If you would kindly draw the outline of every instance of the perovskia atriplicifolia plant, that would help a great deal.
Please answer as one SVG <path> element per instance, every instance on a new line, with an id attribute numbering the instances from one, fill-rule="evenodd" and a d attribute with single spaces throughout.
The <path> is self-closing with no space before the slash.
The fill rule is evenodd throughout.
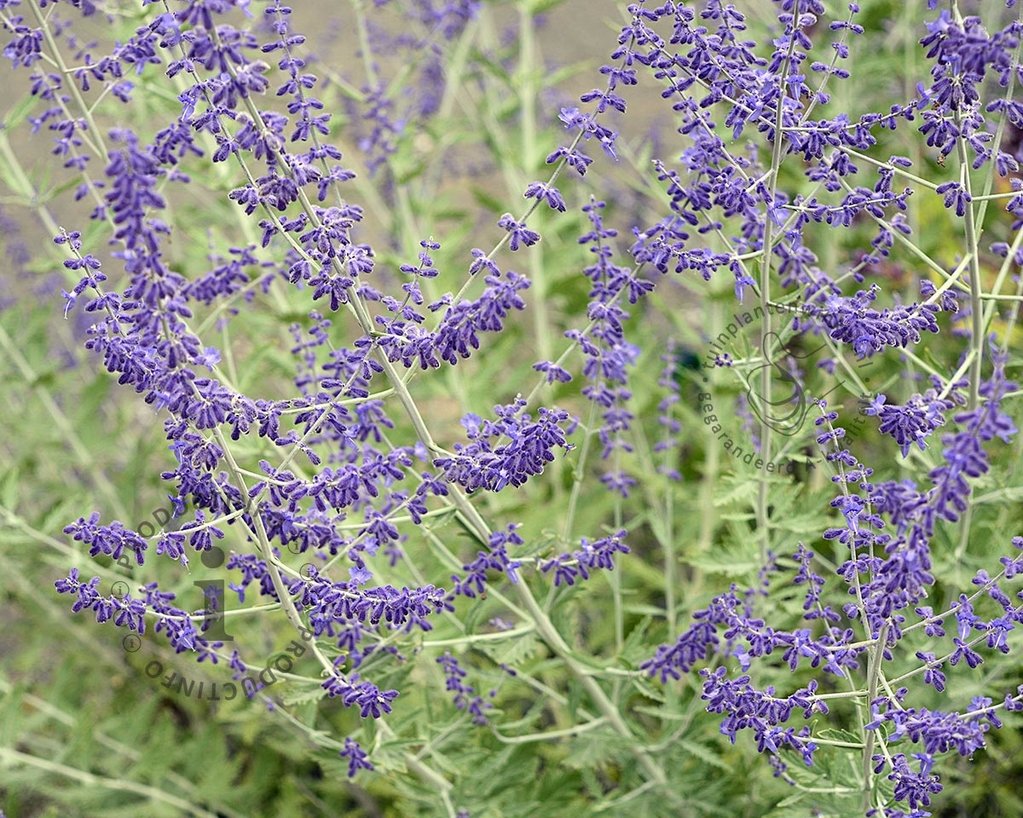
<path id="1" fill-rule="evenodd" d="M 0 507 L 13 599 L 58 604 L 45 629 L 13 634 L 25 666 L 0 679 L 9 710 L 39 714 L 0 738 L 7 813 L 194 815 L 818 815 L 917 818 L 956 809 L 1011 815 L 1019 796 L 981 783 L 1006 756 L 1023 693 L 1014 653 L 1023 616 L 1017 310 L 1023 294 L 1021 11 L 1014 2 L 657 2 L 358 0 L 334 6 L 224 0 L 0 0 L 12 97 L 0 142 L 9 271 L 0 331 L 17 407 Z M 113 720 L 128 701 L 156 701 L 138 728 L 178 719 L 174 741 L 87 730 L 75 740 L 104 746 L 102 762 L 66 753 L 71 690 Z M 70 645 L 60 664 L 81 670 L 73 685 L 44 673 L 32 644 L 60 643 L 53 621 L 103 646 L 93 653 L 124 690 L 112 694 Z M 568 34 L 599 6 L 601 25 L 570 58 Z M 44 458 L 28 427 L 34 411 L 62 454 Z M 192 756 L 219 759 L 206 774 L 158 747 L 175 744 Z M 279 788 L 251 771 L 274 768 Z"/>

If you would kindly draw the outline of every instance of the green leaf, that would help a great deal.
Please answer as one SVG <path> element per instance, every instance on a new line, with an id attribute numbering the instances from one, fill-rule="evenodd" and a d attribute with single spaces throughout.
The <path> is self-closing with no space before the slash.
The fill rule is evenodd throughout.
<path id="1" fill-rule="evenodd" d="M 18 508 L 18 500 L 19 472 L 16 466 L 8 470 L 0 479 L 0 501 L 5 509 L 12 511 Z"/>
<path id="2" fill-rule="evenodd" d="M 504 664 L 514 668 L 520 667 L 527 660 L 536 654 L 539 646 L 539 639 L 532 633 L 528 633 L 516 638 L 494 642 L 480 642 L 474 643 L 474 648 L 485 654 L 498 664 Z"/>
<path id="3" fill-rule="evenodd" d="M 732 544 L 714 547 L 708 552 L 686 558 L 687 563 L 704 571 L 723 575 L 727 577 L 736 577 L 746 575 L 759 569 L 760 564 L 752 537 L 745 546 Z"/>

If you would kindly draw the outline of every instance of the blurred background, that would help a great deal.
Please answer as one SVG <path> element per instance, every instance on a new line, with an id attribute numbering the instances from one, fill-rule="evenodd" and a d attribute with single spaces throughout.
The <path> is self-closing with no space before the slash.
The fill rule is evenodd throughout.
<path id="1" fill-rule="evenodd" d="M 319 747 L 310 730 L 262 702 L 214 700 L 210 691 L 230 673 L 174 654 L 157 635 L 126 644 L 123 631 L 69 613 L 71 600 L 55 593 L 53 583 L 77 567 L 85 578 L 99 572 L 104 588 L 155 581 L 199 609 L 201 566 L 192 575 L 160 562 L 131 570 L 91 558 L 62 528 L 92 511 L 135 528 L 162 525 L 170 502 L 158 475 L 171 462 L 160 415 L 110 378 L 83 348 L 88 316 L 79 308 L 65 314 L 63 256 L 50 240 L 60 229 L 81 230 L 87 250 L 103 259 L 116 282 L 107 224 L 89 219 L 94 204 L 52 153 L 52 133 L 32 120 L 45 105 L 31 93 L 31 72 L 3 62 L 0 89 L 0 529 L 0 806 L 9 818 L 212 816 L 397 816 L 442 814 L 431 791 L 381 752 L 379 774 L 348 780 L 345 761 Z M 597 84 L 627 13 L 627 3 L 604 0 L 320 2 L 294 3 L 293 29 L 304 34 L 318 93 L 333 116 L 330 137 L 357 175 L 348 194 L 367 208 L 362 238 L 375 246 L 383 277 L 417 256 L 419 241 L 432 235 L 442 243 L 437 265 L 457 272 L 437 283 L 433 297 L 456 285 L 471 247 L 490 247 L 499 236 L 493 222 L 505 211 L 519 212 L 526 183 L 545 174 L 545 156 L 566 139 L 557 113 Z M 456 440 L 461 416 L 511 399 L 585 309 L 587 285 L 578 272 L 589 261 L 576 242 L 586 225 L 577 209 L 563 218 L 537 213 L 544 242 L 523 263 L 534 280 L 529 309 L 477 360 L 423 386 L 417 395 L 435 427 Z M 584 814 L 568 794 L 612 790 L 615 776 L 602 766 L 615 747 L 583 736 L 559 747 L 446 745 L 446 731 L 438 728 L 438 750 L 454 769 L 469 770 L 461 794 L 473 817 Z M 617 163 L 599 155 L 591 178 L 572 195 L 581 203 L 591 194 L 607 201 L 609 219 L 623 231 L 661 218 L 665 196 L 651 167 L 654 157 L 675 161 L 686 146 L 657 90 L 648 84 L 629 91 L 629 116 L 610 118 L 624 131 Z M 746 741 L 733 748 L 706 719 L 662 752 L 693 796 L 695 813 L 781 817 L 788 791 Z M 256 289 L 235 315 L 207 316 L 210 341 L 229 351 L 239 387 L 270 398 L 289 397 L 295 373 L 288 347 L 315 323 L 301 295 Z M 715 556 L 715 532 L 743 497 L 728 480 L 712 486 L 717 450 L 694 441 L 678 465 L 688 480 L 677 533 L 687 574 L 683 610 L 693 611 L 744 569 L 731 552 Z M 911 45 L 920 35 L 924 0 L 864 0 L 869 46 L 856 53 L 856 72 L 869 80 L 855 94 L 836 91 L 833 108 L 854 114 L 909 95 L 927 68 Z M 166 193 L 176 230 L 167 243 L 174 268 L 199 272 L 225 260 L 229 247 L 258 242 L 256 220 L 241 219 L 226 194 L 241 182 L 222 166 Z M 732 283 L 678 280 L 659 289 L 657 309 L 634 315 L 648 344 L 636 377 L 649 388 L 656 382 L 667 337 L 698 358 L 735 309 Z M 993 735 L 987 754 L 955 763 L 947 788 L 957 788 L 956 806 L 935 815 L 1022 815 L 1020 735 L 1009 728 Z M 89 18 L 63 2 L 45 8 L 68 68 L 109 52 L 154 14 L 154 5 L 107 1 Z M 143 139 L 176 116 L 175 86 L 150 69 L 122 105 L 98 86 L 84 95 L 102 130 L 133 127 Z M 937 196 L 915 204 L 909 217 L 934 257 L 954 259 L 959 248 Z M 638 621 L 658 599 L 658 569 L 642 559 L 656 547 L 647 529 L 638 539 L 631 614 Z M 547 495 L 526 496 L 494 500 L 495 511 L 541 531 L 558 512 Z M 244 633 L 246 650 L 270 657 L 288 640 L 277 625 Z M 597 606 L 565 623 L 604 645 L 614 640 Z M 668 693 L 645 691 L 677 707 L 688 725 L 702 708 L 694 684 Z M 580 527 L 596 530 L 609 518 L 609 505 L 595 494 L 580 504 Z M 547 656 L 492 656 L 480 688 L 500 683 L 499 663 L 521 661 L 544 670 Z M 776 26 L 776 5 L 765 0 L 738 3 L 761 28 Z M 912 296 L 918 273 L 895 261 L 880 272 Z M 206 695 L 181 695 L 161 683 L 167 672 L 206 684 Z M 845 245 L 824 240 L 818 249 L 824 264 L 839 266 Z M 698 429 L 695 395 L 687 380 L 682 418 Z M 340 708 L 325 719 L 340 736 L 355 724 Z M 430 720 L 429 705 L 414 701 L 400 718 Z M 650 398 L 634 410 L 646 421 L 657 417 L 655 389 Z M 252 3 L 249 24 L 265 37 L 261 3 Z M 715 393 L 722 408 L 742 390 L 733 382 Z M 311 718 L 317 703 L 295 697 L 287 703 Z M 570 411 L 586 411 L 577 394 L 560 401 Z M 6 23 L 26 9 L 0 3 Z M 352 336 L 340 320 L 333 330 L 340 345 Z M 637 660 L 665 633 L 634 646 Z M 606 814 L 639 815 L 624 803 Z M 889 152 L 910 151 L 899 134 Z M 101 181 L 103 164 L 93 160 L 89 171 Z"/>

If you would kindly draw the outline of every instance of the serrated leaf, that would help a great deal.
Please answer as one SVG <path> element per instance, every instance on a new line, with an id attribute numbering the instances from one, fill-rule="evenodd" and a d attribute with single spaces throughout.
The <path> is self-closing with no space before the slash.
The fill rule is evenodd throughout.
<path id="1" fill-rule="evenodd" d="M 686 739 L 680 739 L 674 744 L 689 754 L 712 766 L 725 771 L 731 771 L 732 767 L 724 761 L 715 753 L 711 749 L 700 744 Z"/>
<path id="2" fill-rule="evenodd" d="M 326 696 L 326 691 L 321 687 L 312 687 L 307 689 L 299 688 L 289 685 L 283 692 L 280 697 L 283 704 L 287 706 L 296 706 L 320 701 Z"/>
<path id="3" fill-rule="evenodd" d="M 513 668 L 518 667 L 529 658 L 535 654 L 540 642 L 534 634 L 530 633 L 508 640 L 503 640 L 499 642 L 478 642 L 473 647 L 488 655 L 495 663 L 505 664 Z"/>
<path id="4" fill-rule="evenodd" d="M 685 560 L 688 564 L 708 572 L 720 574 L 729 577 L 743 576 L 759 569 L 760 565 L 759 560 L 750 549 L 733 546 L 719 546 L 706 553 L 690 557 Z"/>
<path id="5" fill-rule="evenodd" d="M 640 693 L 648 698 L 663 704 L 667 700 L 662 689 L 656 686 L 642 676 L 636 676 L 631 679 L 631 683 Z"/>
<path id="6" fill-rule="evenodd" d="M 622 753 L 628 752 L 629 746 L 625 742 L 622 737 L 609 731 L 598 730 L 573 738 L 569 743 L 570 750 L 567 757 L 563 760 L 562 764 L 570 768 L 580 770 L 591 769 L 607 762 Z"/>

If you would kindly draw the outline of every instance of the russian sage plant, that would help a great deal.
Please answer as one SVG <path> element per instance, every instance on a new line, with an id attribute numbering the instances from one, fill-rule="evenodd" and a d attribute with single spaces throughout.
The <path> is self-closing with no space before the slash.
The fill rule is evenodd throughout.
<path id="1" fill-rule="evenodd" d="M 1021 8 L 1013 0 L 657 2 L 386 0 L 284 5 L 281 0 L 0 0 L 12 97 L 0 140 L 0 169 L 12 218 L 8 250 L 1 344 L 23 391 L 60 437 L 61 460 L 40 465 L 30 436 L 15 442 L 0 517 L 17 575 L 35 577 L 67 610 L 118 631 L 111 666 L 134 678 L 129 692 L 194 709 L 237 748 L 259 737 L 279 750 L 295 792 L 249 795 L 201 786 L 182 768 L 140 778 L 52 761 L 33 730 L 0 737 L 0 762 L 114 794 L 68 814 L 314 814 L 487 816 L 548 815 L 818 815 L 922 818 L 947 808 L 984 809 L 969 767 L 1023 707 L 1023 680 L 1012 654 L 1023 617 L 1020 441 L 1014 420 L 1023 255 Z M 600 21 L 573 64 L 559 42 L 599 6 Z M 24 557 L 25 543 L 52 553 L 42 568 Z M 26 691 L 43 681 L 24 669 L 13 680 Z M 38 814 L 18 796 L 11 815 Z"/>

